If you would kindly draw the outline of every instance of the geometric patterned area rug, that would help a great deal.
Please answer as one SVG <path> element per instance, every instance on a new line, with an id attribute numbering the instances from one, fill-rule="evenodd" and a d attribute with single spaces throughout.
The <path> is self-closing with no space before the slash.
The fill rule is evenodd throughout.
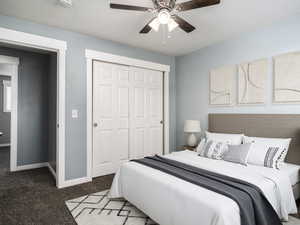
<path id="1" fill-rule="evenodd" d="M 68 208 L 78 225 L 158 225 L 142 212 L 128 202 L 122 199 L 109 199 L 107 196 L 109 190 L 100 192 L 84 196 L 71 200 L 65 201 Z"/>
<path id="2" fill-rule="evenodd" d="M 107 196 L 109 190 L 104 191 L 84 196 L 71 200 L 65 201 L 68 208 L 75 220 L 78 225 L 159 225 L 150 219 L 150 218 L 127 201 L 122 199 L 109 199 Z M 283 223 L 283 225 L 300 225 L 300 220 L 294 217 L 290 217 L 288 223 Z"/>

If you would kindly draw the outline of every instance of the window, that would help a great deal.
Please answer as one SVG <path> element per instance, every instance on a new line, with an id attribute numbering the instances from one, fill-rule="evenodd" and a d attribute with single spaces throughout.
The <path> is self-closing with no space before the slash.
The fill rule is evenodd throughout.
<path id="1" fill-rule="evenodd" d="M 3 83 L 3 112 L 11 112 L 12 106 L 12 95 L 11 86 L 11 82 L 7 80 L 4 80 Z"/>

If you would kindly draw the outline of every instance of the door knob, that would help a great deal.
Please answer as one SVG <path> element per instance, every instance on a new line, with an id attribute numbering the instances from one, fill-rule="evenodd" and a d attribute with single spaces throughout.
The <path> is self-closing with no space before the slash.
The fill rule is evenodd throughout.
<path id="1" fill-rule="evenodd" d="M 96 127 L 99 125 L 97 123 L 93 123 L 93 126 Z"/>
<path id="2" fill-rule="evenodd" d="M 160 122 L 160 124 L 163 124 L 164 123 L 162 119 Z"/>

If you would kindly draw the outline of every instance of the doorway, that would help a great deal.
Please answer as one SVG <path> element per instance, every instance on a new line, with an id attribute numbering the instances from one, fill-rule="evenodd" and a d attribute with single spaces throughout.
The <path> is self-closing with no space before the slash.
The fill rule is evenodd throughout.
<path id="1" fill-rule="evenodd" d="M 10 148 L 11 144 L 10 137 L 10 125 L 11 118 L 10 114 L 11 110 L 11 78 L 10 76 L 0 75 L 0 128 L 1 126 L 0 135 L 0 168 L 1 170 L 10 168 Z M 4 74 L 1 71 L 3 66 L 4 65 L 0 63 L 0 74 Z"/>
<path id="2" fill-rule="evenodd" d="M 6 160 L 0 167 L 10 161 L 9 171 L 18 171 L 43 167 L 48 167 L 56 180 L 56 172 L 57 130 L 56 126 L 57 122 L 57 54 L 44 50 L 39 50 L 8 44 L 0 44 L 0 63 L 1 95 L 2 103 L 0 107 L 0 143 L 1 153 Z"/>
<path id="3" fill-rule="evenodd" d="M 11 171 L 15 171 L 17 162 L 16 156 L 17 148 L 17 114 L 18 106 L 17 102 L 18 79 L 18 72 L 19 58 L 0 55 L 0 99 L 1 97 L 0 104 L 0 146 L 1 162 L 0 169 L 7 169 Z"/>
<path id="4" fill-rule="evenodd" d="M 57 54 L 57 66 L 56 70 L 57 74 L 57 122 L 56 126 L 57 132 L 56 165 L 56 169 L 55 173 L 56 177 L 56 186 L 60 188 L 72 185 L 73 184 L 65 180 L 65 174 L 65 77 L 66 73 L 65 69 L 66 65 L 66 55 L 67 43 L 63 41 L 41 36 L 17 31 L 5 28 L 0 27 L 0 43 L 6 44 L 10 44 L 15 45 L 21 47 L 29 47 L 33 49 L 40 50 L 45 50 Z M 45 164 L 41 164 L 38 166 L 45 166 Z"/>

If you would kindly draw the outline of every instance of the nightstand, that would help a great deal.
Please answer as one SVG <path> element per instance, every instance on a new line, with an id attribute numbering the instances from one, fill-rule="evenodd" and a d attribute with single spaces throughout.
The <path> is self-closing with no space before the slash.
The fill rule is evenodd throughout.
<path id="1" fill-rule="evenodd" d="M 180 151 L 185 150 L 196 151 L 197 146 L 193 147 L 186 145 L 182 145 L 184 146 L 180 146 L 176 149 Z"/>

